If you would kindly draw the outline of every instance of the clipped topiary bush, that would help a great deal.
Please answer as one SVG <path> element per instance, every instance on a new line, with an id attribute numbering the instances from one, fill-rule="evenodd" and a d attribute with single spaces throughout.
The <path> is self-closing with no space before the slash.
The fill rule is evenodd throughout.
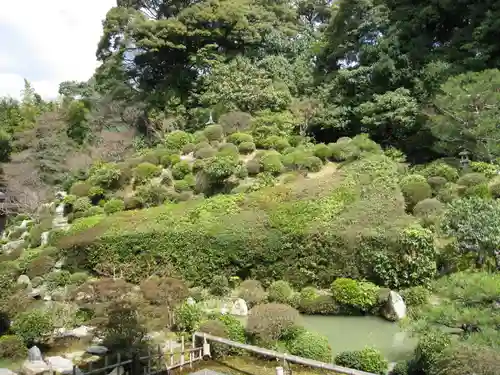
<path id="1" fill-rule="evenodd" d="M 439 217 L 444 211 L 444 204 L 438 200 L 434 198 L 427 198 L 417 203 L 413 209 L 413 214 L 418 218 L 422 220 L 422 226 L 427 227 L 432 226 L 436 224 Z"/>
<path id="2" fill-rule="evenodd" d="M 134 176 L 136 184 L 143 184 L 155 177 L 158 177 L 161 173 L 161 167 L 150 163 L 140 163 L 134 170 Z"/>
<path id="3" fill-rule="evenodd" d="M 243 143 L 253 143 L 253 136 L 247 133 L 242 133 L 238 132 L 232 134 L 228 136 L 227 141 L 232 143 L 238 146 L 242 144 Z"/>
<path id="4" fill-rule="evenodd" d="M 305 287 L 300 291 L 298 299 L 298 303 L 301 310 L 303 305 L 306 305 L 314 301 L 319 295 L 319 293 L 317 289 L 313 287 Z"/>
<path id="5" fill-rule="evenodd" d="M 246 164 L 246 166 L 248 173 L 249 176 L 254 176 L 260 173 L 261 171 L 261 165 L 259 161 L 255 160 L 249 160 Z"/>
<path id="6" fill-rule="evenodd" d="M 192 141 L 192 135 L 183 131 L 179 130 L 175 130 L 167 135 L 165 139 L 165 145 L 168 149 L 172 150 L 181 151 L 183 147 Z"/>
<path id="7" fill-rule="evenodd" d="M 251 307 L 264 301 L 266 297 L 265 291 L 260 282 L 256 280 L 244 280 L 240 285 L 238 291 L 238 296 L 246 301 L 250 308 Z"/>
<path id="8" fill-rule="evenodd" d="M 476 185 L 486 184 L 488 181 L 487 177 L 483 174 L 474 172 L 475 173 L 469 173 L 462 176 L 458 179 L 457 184 L 461 186 L 469 187 L 478 186 Z"/>
<path id="9" fill-rule="evenodd" d="M 451 203 L 451 202 L 459 197 L 459 187 L 457 184 L 451 183 L 447 183 L 439 190 L 436 196 L 436 198 L 440 201 L 444 203 Z"/>
<path id="10" fill-rule="evenodd" d="M 498 199 L 500 198 L 500 180 L 499 182 L 495 182 L 489 186 L 490 193 L 493 198 Z"/>
<path id="11" fill-rule="evenodd" d="M 483 199 L 487 199 L 491 198 L 490 190 L 489 186 L 485 183 L 482 183 L 482 184 L 470 186 L 471 187 L 467 187 L 461 191 L 462 186 L 459 187 L 459 193 L 461 192 L 461 196 L 464 197 L 478 197 Z"/>
<path id="12" fill-rule="evenodd" d="M 183 180 L 179 180 L 174 182 L 174 187 L 175 191 L 179 193 L 184 192 L 191 190 L 191 187 L 189 181 Z"/>
<path id="13" fill-rule="evenodd" d="M 73 212 L 84 212 L 88 210 L 92 207 L 92 203 L 90 199 L 87 197 L 83 197 L 79 198 L 74 202 L 72 206 L 73 208 Z"/>
<path id="14" fill-rule="evenodd" d="M 115 198 L 114 198 L 105 203 L 105 204 L 103 208 L 105 213 L 109 215 L 118 212 L 122 211 L 125 209 L 125 205 L 123 200 Z"/>
<path id="15" fill-rule="evenodd" d="M 281 155 L 277 153 L 270 152 L 263 155 L 259 160 L 262 171 L 270 173 L 274 175 L 279 175 L 284 171 L 284 167 L 281 161 Z"/>
<path id="16" fill-rule="evenodd" d="M 456 182 L 459 177 L 458 171 L 453 167 L 441 161 L 437 161 L 431 163 L 424 168 L 418 173 L 422 174 L 425 178 L 436 177 L 440 177 L 444 178 L 449 182 Z"/>
<path id="17" fill-rule="evenodd" d="M 175 164 L 172 168 L 172 175 L 175 180 L 182 180 L 187 174 L 191 173 L 192 169 L 191 165 L 189 162 L 185 161 L 180 161 L 179 163 Z"/>
<path id="18" fill-rule="evenodd" d="M 349 142 L 341 142 L 337 141 L 336 143 L 331 143 L 327 145 L 330 150 L 332 160 L 338 162 L 349 161 L 357 159 L 359 155 L 360 151 L 353 143 Z"/>
<path id="19" fill-rule="evenodd" d="M 472 161 L 470 164 L 470 168 L 471 168 L 473 172 L 484 174 L 489 180 L 498 174 L 499 166 L 494 164 L 483 162 Z"/>
<path id="20" fill-rule="evenodd" d="M 135 197 L 139 203 L 140 207 L 151 207 L 158 206 L 164 203 L 168 199 L 169 195 L 169 190 L 165 186 L 153 184 L 146 184 L 138 187 Z"/>
<path id="21" fill-rule="evenodd" d="M 295 337 L 294 339 L 287 343 L 287 347 L 290 352 L 290 354 L 323 362 L 329 363 L 332 359 L 332 352 L 327 337 L 319 334 L 307 331 L 304 331 Z"/>
<path id="22" fill-rule="evenodd" d="M 299 307 L 299 311 L 305 314 L 312 315 L 340 315 L 343 311 L 341 307 L 330 295 L 320 295 L 313 299 L 305 299 L 300 302 Z"/>
<path id="23" fill-rule="evenodd" d="M 50 313 L 39 310 L 32 310 L 21 313 L 17 316 L 13 324 L 12 329 L 28 346 L 39 343 L 43 343 L 53 332 L 54 328 L 54 323 Z"/>
<path id="24" fill-rule="evenodd" d="M 346 278 L 338 278 L 333 282 L 331 290 L 334 300 L 341 304 L 354 307 L 362 311 L 368 311 L 377 304 L 379 287 L 372 283 L 368 282 L 362 282 Z"/>
<path id="25" fill-rule="evenodd" d="M 196 147 L 195 148 L 195 144 L 191 143 L 188 143 L 182 147 L 182 151 L 181 151 L 183 155 L 186 155 L 191 153 L 195 151 Z"/>
<path id="26" fill-rule="evenodd" d="M 238 148 L 239 152 L 240 153 L 244 155 L 250 154 L 255 151 L 256 147 L 256 145 L 252 142 L 242 142 L 239 146 Z"/>
<path id="27" fill-rule="evenodd" d="M 253 307 L 249 312 L 247 324 L 247 332 L 260 343 L 265 344 L 270 344 L 280 339 L 285 333 L 285 332 L 298 324 L 299 316 L 298 311 L 288 305 L 273 303 L 261 304 Z"/>
<path id="28" fill-rule="evenodd" d="M 231 143 L 224 143 L 219 147 L 219 151 L 216 155 L 223 156 L 229 156 L 233 157 L 237 159 L 239 156 L 239 152 L 238 148 L 235 144 Z"/>
<path id="29" fill-rule="evenodd" d="M 74 195 L 78 197 L 85 197 L 89 196 L 89 192 L 92 186 L 88 183 L 83 181 L 76 181 L 71 187 L 69 194 Z"/>
<path id="30" fill-rule="evenodd" d="M 236 172 L 239 162 L 230 156 L 216 156 L 212 158 L 207 159 L 203 169 L 206 174 L 211 181 L 222 181 L 226 179 Z"/>
<path id="31" fill-rule="evenodd" d="M 320 143 L 315 145 L 313 150 L 314 156 L 315 156 L 321 159 L 322 161 L 326 161 L 327 159 L 331 158 L 332 154 L 332 152 L 330 148 L 325 144 L 324 143 Z"/>
<path id="32" fill-rule="evenodd" d="M 217 124 L 212 124 L 214 125 L 208 125 L 204 130 L 204 134 L 207 139 L 211 142 L 214 141 L 219 141 L 223 138 L 224 134 L 224 130 L 222 126 Z"/>
<path id="33" fill-rule="evenodd" d="M 293 290 L 287 281 L 279 280 L 272 283 L 267 290 L 268 294 L 268 298 L 270 302 L 288 303 L 293 293 Z"/>
<path id="34" fill-rule="evenodd" d="M 290 145 L 287 139 L 283 137 L 281 137 L 277 135 L 272 135 L 266 138 L 265 138 L 263 142 L 262 143 L 262 147 L 265 149 L 273 149 L 279 152 L 280 152 L 289 147 L 290 147 Z"/>
<path id="35" fill-rule="evenodd" d="M 207 159 L 212 157 L 215 156 L 216 152 L 216 150 L 210 146 L 208 145 L 207 147 L 201 148 L 196 151 L 195 152 L 194 157 L 197 159 Z"/>
<path id="36" fill-rule="evenodd" d="M 204 322 L 199 326 L 198 331 L 223 338 L 229 338 L 225 325 L 221 321 L 216 319 L 212 319 Z M 210 342 L 210 352 L 214 359 L 220 358 L 229 355 L 230 349 L 231 349 L 228 345 L 222 344 L 215 342 Z"/>
<path id="37" fill-rule="evenodd" d="M 23 359 L 27 357 L 28 351 L 25 343 L 22 338 L 16 335 L 6 335 L 0 337 L 0 359 L 17 360 Z"/>
<path id="38" fill-rule="evenodd" d="M 98 165 L 92 167 L 89 173 L 89 178 L 88 180 L 91 185 L 99 186 L 105 189 L 111 189 L 118 188 L 121 174 L 121 170 L 117 164 L 113 163 L 106 163 Z"/>
<path id="39" fill-rule="evenodd" d="M 340 353 L 335 357 L 334 361 L 337 365 L 354 369 L 382 375 L 386 374 L 388 367 L 388 363 L 378 350 L 371 348 L 367 348 L 357 351 L 348 351 Z"/>
<path id="40" fill-rule="evenodd" d="M 406 176 L 400 181 L 401 190 L 404 196 L 407 208 L 407 210 L 411 212 L 414 206 L 419 202 L 432 196 L 432 190 L 430 186 L 427 182 L 425 176 L 415 174 Z"/>
<path id="41" fill-rule="evenodd" d="M 306 162 L 305 166 L 308 171 L 311 172 L 318 172 L 322 169 L 323 165 L 321 159 L 315 156 L 310 156 L 306 158 Z"/>
<path id="42" fill-rule="evenodd" d="M 430 185 L 434 192 L 436 192 L 438 191 L 446 185 L 447 181 L 444 177 L 436 176 L 432 176 L 434 177 L 429 177 L 427 180 L 428 184 Z"/>
<path id="43" fill-rule="evenodd" d="M 423 286 L 417 286 L 402 290 L 401 294 L 407 306 L 418 306 L 427 304 L 431 295 L 431 292 Z"/>
<path id="44" fill-rule="evenodd" d="M 85 272 L 78 272 L 71 274 L 69 280 L 69 284 L 72 285 L 79 286 L 83 284 L 89 279 L 89 275 Z"/>

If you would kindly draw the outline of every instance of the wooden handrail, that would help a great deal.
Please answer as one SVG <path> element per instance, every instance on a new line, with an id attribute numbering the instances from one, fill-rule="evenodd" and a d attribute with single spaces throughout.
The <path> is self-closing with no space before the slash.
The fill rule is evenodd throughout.
<path id="1" fill-rule="evenodd" d="M 340 374 L 351 375 L 377 375 L 375 374 L 353 369 L 343 367 L 332 364 L 283 353 L 280 353 L 276 351 L 237 342 L 227 339 L 200 332 L 195 332 L 194 336 L 202 338 L 206 341 L 207 340 L 213 341 L 259 354 L 284 360 L 290 362 L 307 366 L 333 371 Z"/>

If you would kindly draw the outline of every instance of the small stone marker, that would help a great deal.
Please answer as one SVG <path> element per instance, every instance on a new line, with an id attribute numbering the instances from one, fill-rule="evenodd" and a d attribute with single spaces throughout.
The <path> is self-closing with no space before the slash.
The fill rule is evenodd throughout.
<path id="1" fill-rule="evenodd" d="M 37 346 L 32 346 L 28 351 L 28 361 L 32 362 L 43 361 L 43 359 L 42 354 L 40 350 Z"/>

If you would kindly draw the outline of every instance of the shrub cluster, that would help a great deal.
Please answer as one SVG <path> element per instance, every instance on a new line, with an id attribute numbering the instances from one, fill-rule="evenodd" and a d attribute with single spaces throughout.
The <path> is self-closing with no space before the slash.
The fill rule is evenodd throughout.
<path id="1" fill-rule="evenodd" d="M 378 350 L 371 348 L 366 348 L 365 350 L 342 352 L 335 357 L 334 361 L 337 365 L 381 375 L 386 374 L 388 367 L 388 363 Z"/>
<path id="2" fill-rule="evenodd" d="M 256 341 L 266 345 L 268 345 L 280 339 L 285 335 L 286 331 L 294 327 L 298 324 L 299 315 L 298 311 L 291 307 L 284 304 L 269 303 L 267 304 L 261 304 L 253 307 L 249 312 L 247 324 L 247 331 Z"/>
<path id="3" fill-rule="evenodd" d="M 378 300 L 379 287 L 372 283 L 368 282 L 360 282 L 355 280 L 344 278 L 339 278 L 333 282 L 331 291 L 334 300 L 341 304 L 359 309 L 362 311 L 368 311 L 375 306 Z"/>

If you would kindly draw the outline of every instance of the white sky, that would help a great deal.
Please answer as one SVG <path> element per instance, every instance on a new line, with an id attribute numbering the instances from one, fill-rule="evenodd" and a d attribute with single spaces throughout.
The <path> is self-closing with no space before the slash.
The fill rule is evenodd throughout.
<path id="1" fill-rule="evenodd" d="M 102 22 L 108 10 L 116 4 L 115 0 L 0 0 L 0 96 L 8 95 L 18 98 L 23 87 L 23 78 L 28 79 L 40 95 L 47 99 L 56 98 L 59 83 L 68 80 L 82 81 L 89 79 L 97 65 L 95 53 L 102 31 Z"/>

